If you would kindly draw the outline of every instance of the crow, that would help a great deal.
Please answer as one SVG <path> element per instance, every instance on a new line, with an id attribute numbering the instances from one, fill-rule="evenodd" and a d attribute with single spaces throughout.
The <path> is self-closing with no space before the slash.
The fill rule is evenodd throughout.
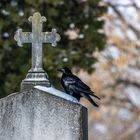
<path id="1" fill-rule="evenodd" d="M 79 101 L 80 101 L 80 98 L 84 97 L 93 105 L 97 107 L 99 106 L 94 102 L 90 96 L 92 96 L 98 99 L 100 99 L 99 97 L 95 95 L 93 91 L 91 91 L 91 89 L 83 82 L 75 75 L 73 74 L 69 68 L 65 67 L 57 70 L 63 73 L 61 79 L 61 83 L 66 93 L 73 96 L 74 97 Z"/>

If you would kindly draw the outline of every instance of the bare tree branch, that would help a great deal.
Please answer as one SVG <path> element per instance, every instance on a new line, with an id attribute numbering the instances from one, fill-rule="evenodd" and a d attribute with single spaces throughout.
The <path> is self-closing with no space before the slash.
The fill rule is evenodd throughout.
<path id="1" fill-rule="evenodd" d="M 116 80 L 117 84 L 121 84 L 122 83 L 126 85 L 132 85 L 138 88 L 140 88 L 140 84 L 136 82 L 131 81 L 126 79 L 118 79 Z"/>
<path id="2" fill-rule="evenodd" d="M 129 23 L 128 24 L 128 20 L 127 22 L 121 13 L 117 8 L 116 6 L 109 2 L 107 2 L 107 5 L 111 7 L 118 16 L 121 21 L 129 28 L 134 32 L 135 32 L 135 33 L 138 39 L 139 37 L 140 39 L 140 32 L 133 26 Z M 134 5 L 136 4 L 134 3 L 133 3 Z M 138 7 L 137 6 L 137 8 L 138 8 Z"/>

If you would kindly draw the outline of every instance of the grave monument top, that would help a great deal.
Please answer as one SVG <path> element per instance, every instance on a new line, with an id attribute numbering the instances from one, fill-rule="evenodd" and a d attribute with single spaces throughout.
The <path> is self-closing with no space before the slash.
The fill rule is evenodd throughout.
<path id="1" fill-rule="evenodd" d="M 47 73 L 43 70 L 42 63 L 42 44 L 45 43 L 51 43 L 51 45 L 55 47 L 60 39 L 60 35 L 57 33 L 56 29 L 52 29 L 52 31 L 50 32 L 42 32 L 42 28 L 43 22 L 46 22 L 46 18 L 45 17 L 40 15 L 41 14 L 37 12 L 32 15 L 34 16 L 30 16 L 28 19 L 32 24 L 32 32 L 23 32 L 22 29 L 19 29 L 17 30 L 15 35 L 14 38 L 17 42 L 18 46 L 22 47 L 24 43 L 32 43 L 32 66 L 27 75 L 25 79 L 22 81 L 21 86 L 21 90 L 25 89 L 23 90 L 29 89 L 35 86 L 35 85 L 48 86 L 48 87 L 50 86 L 50 82 L 49 82 Z"/>

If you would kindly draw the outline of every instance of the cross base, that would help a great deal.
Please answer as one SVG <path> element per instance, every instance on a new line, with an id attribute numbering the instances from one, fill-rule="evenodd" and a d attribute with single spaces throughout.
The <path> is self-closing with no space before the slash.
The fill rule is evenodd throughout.
<path id="1" fill-rule="evenodd" d="M 34 69 L 30 69 L 32 70 L 29 70 L 28 74 L 27 74 L 25 79 L 23 81 L 22 79 L 21 87 L 20 91 L 24 91 L 32 88 L 37 85 L 49 87 L 51 86 L 50 82 L 49 82 L 47 73 L 42 69 L 39 70 L 41 71 L 37 71 Z"/>

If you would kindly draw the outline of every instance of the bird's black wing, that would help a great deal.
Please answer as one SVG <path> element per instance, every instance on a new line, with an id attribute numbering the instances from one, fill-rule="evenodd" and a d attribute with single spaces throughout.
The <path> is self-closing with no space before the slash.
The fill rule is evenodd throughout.
<path id="1" fill-rule="evenodd" d="M 82 80 L 77 77 L 78 76 L 72 75 L 71 78 L 74 79 L 75 79 L 77 88 L 82 92 L 86 93 L 98 99 L 101 99 L 99 97 L 92 93 L 95 93 L 92 91 L 91 90 L 85 83 L 81 81 Z"/>
<path id="2" fill-rule="evenodd" d="M 70 84 L 69 87 L 70 91 L 71 89 L 76 95 L 76 93 L 81 95 L 81 97 L 85 97 L 90 103 L 97 107 L 99 106 L 92 100 L 93 99 L 89 96 L 90 95 L 84 92 L 82 91 L 84 90 L 82 90 L 74 84 Z"/>
<path id="3" fill-rule="evenodd" d="M 90 90 L 90 89 L 85 83 L 81 81 L 81 79 L 74 75 L 70 76 L 74 78 L 72 79 L 75 79 L 78 87 L 82 87 L 81 88 L 86 90 Z"/>
<path id="4" fill-rule="evenodd" d="M 75 87 L 81 88 L 83 90 L 90 91 L 90 88 L 77 77 L 78 76 L 72 75 L 68 75 L 64 77 L 63 78 L 63 82 L 66 87 L 72 84 L 73 86 L 73 84 L 77 86 Z"/>

